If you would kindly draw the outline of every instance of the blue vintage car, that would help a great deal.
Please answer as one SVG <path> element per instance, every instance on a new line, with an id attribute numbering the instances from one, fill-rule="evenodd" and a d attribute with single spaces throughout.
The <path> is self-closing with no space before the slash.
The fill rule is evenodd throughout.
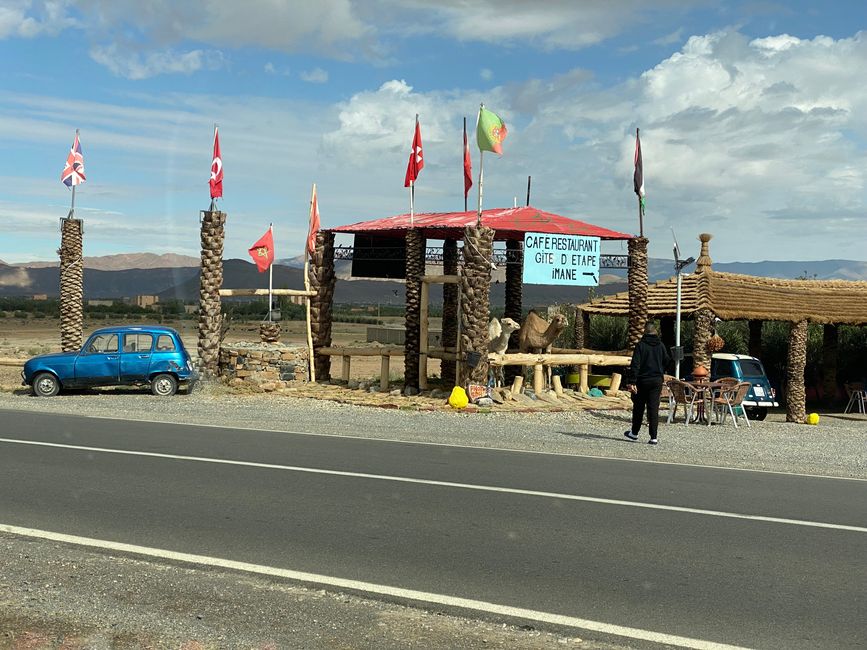
<path id="1" fill-rule="evenodd" d="M 91 334 L 80 351 L 38 355 L 28 360 L 22 373 L 23 384 L 30 386 L 35 396 L 48 397 L 58 394 L 61 389 L 117 385 L 149 385 L 152 393 L 159 396 L 169 396 L 175 394 L 180 386 L 191 388 L 196 376 L 190 358 L 177 331 L 166 326 L 110 326 L 97 330 Z"/>

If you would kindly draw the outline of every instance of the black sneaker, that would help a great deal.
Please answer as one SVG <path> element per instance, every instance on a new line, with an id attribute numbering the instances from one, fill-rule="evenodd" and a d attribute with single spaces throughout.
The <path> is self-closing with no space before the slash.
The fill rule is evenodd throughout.
<path id="1" fill-rule="evenodd" d="M 656 438 L 652 438 L 649 440 L 649 444 L 653 445 L 657 445 L 658 443 L 658 439 Z"/>
<path id="2" fill-rule="evenodd" d="M 623 435 L 627 438 L 633 441 L 637 441 L 638 437 L 638 435 L 631 432 L 633 431 L 630 430 L 626 430 Z"/>

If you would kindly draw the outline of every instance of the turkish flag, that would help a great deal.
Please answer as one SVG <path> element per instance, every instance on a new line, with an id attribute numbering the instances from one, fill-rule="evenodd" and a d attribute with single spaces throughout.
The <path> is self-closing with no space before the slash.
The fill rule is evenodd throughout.
<path id="1" fill-rule="evenodd" d="M 415 131 L 412 144 L 412 150 L 409 157 L 405 180 L 405 187 L 409 187 L 411 182 L 415 182 L 419 173 L 424 166 L 421 135 L 420 134 L 420 128 L 418 120 L 416 120 Z"/>
<path id="2" fill-rule="evenodd" d="M 269 226 L 269 230 L 255 243 L 248 250 L 248 252 L 257 266 L 260 272 L 265 272 L 272 264 L 275 258 L 272 229 Z"/>
<path id="3" fill-rule="evenodd" d="M 223 196 L 223 190 L 222 186 L 223 180 L 223 166 L 221 156 L 217 127 L 215 125 L 213 158 L 209 183 L 210 187 L 210 195 L 212 199 Z"/>
<path id="4" fill-rule="evenodd" d="M 314 185 L 311 202 L 311 208 L 309 228 L 306 247 L 311 259 L 314 253 L 316 245 L 316 235 L 320 229 L 320 219 L 318 206 L 317 193 Z"/>

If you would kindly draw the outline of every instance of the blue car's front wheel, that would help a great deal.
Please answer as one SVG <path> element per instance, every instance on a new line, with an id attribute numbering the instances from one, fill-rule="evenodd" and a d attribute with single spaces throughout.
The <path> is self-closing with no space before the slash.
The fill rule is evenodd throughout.
<path id="1" fill-rule="evenodd" d="M 34 395 L 38 397 L 49 397 L 57 395 L 60 391 L 60 384 L 57 378 L 52 373 L 44 372 L 36 375 L 33 380 L 31 386 Z"/>

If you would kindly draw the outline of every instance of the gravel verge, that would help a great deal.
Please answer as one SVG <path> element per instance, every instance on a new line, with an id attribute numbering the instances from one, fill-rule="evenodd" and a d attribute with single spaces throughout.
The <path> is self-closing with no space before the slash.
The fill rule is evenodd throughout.
<path id="1" fill-rule="evenodd" d="M 189 395 L 180 395 L 167 399 L 127 390 L 94 391 L 87 394 L 63 394 L 51 399 L 34 398 L 22 390 L 0 393 L 0 409 L 106 417 L 323 434 L 553 453 L 654 461 L 867 479 L 867 416 L 857 414 L 821 413 L 818 426 L 787 424 L 782 413 L 769 415 L 767 420 L 735 428 L 729 419 L 725 425 L 705 426 L 661 423 L 658 447 L 627 441 L 622 434 L 630 426 L 630 414 L 624 410 L 577 410 L 466 414 L 444 410 L 423 411 L 399 408 L 401 398 L 392 399 L 391 409 L 365 407 L 281 394 L 237 394 L 220 384 L 206 384 Z M 644 429 L 638 443 L 646 443 L 647 435 Z"/>

